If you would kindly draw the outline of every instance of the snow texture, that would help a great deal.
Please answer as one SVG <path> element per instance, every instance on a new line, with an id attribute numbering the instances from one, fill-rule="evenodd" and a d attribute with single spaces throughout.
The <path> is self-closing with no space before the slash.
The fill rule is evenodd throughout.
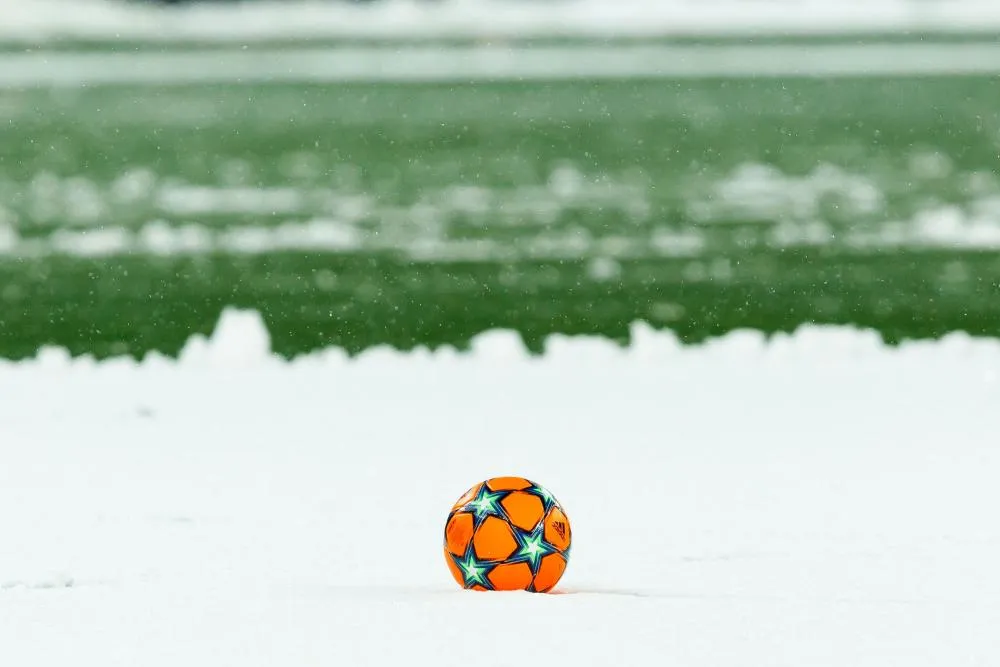
<path id="1" fill-rule="evenodd" d="M 448 37 L 627 36 L 718 34 L 884 32 L 995 31 L 1000 24 L 1000 5 L 990 0 L 614 0 L 525 1 L 469 0 L 386 0 L 369 4 L 322 0 L 260 0 L 244 3 L 207 3 L 170 11 L 149 3 L 115 0 L 4 0 L 0 5 L 0 39 L 39 40 L 68 38 L 107 39 L 255 41 L 261 39 L 349 37 L 406 38 Z"/>
<path id="2" fill-rule="evenodd" d="M 268 334 L 257 314 L 229 311 L 211 339 L 194 339 L 177 362 L 159 357 L 98 363 L 49 348 L 27 363 L 0 363 L 0 664 L 21 667 L 86 666 L 519 665 L 850 666 L 996 665 L 1000 659 L 1000 522 L 1000 448 L 1000 344 L 962 336 L 886 349 L 871 332 L 811 327 L 770 341 L 746 331 L 694 348 L 637 324 L 629 350 L 594 339 L 552 338 L 545 357 L 528 357 L 513 332 L 493 332 L 477 338 L 473 353 L 372 350 L 353 360 L 334 350 L 287 362 L 270 355 Z M 547 485 L 568 509 L 576 540 L 560 595 L 461 592 L 449 577 L 441 551 L 444 517 L 453 500 L 482 477 L 521 474 Z"/>

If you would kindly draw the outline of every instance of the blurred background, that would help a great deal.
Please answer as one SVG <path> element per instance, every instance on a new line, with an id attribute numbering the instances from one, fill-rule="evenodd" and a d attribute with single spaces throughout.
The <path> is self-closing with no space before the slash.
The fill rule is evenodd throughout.
<path id="1" fill-rule="evenodd" d="M 279 353 L 290 356 L 333 344 L 356 352 L 375 345 L 463 347 L 478 332 L 497 327 L 516 329 L 535 352 L 551 332 L 600 334 L 627 343 L 629 322 L 645 320 L 695 342 L 738 328 L 788 332 L 805 323 L 844 323 L 876 328 L 888 342 L 954 332 L 1000 334 L 1000 3 L 969 0 L 439 0 L 176 2 L 93 0 L 6 0 L 0 7 L 0 356 L 20 359 L 49 344 L 99 356 L 177 351 L 193 333 L 209 333 L 227 305 L 260 310 Z"/>

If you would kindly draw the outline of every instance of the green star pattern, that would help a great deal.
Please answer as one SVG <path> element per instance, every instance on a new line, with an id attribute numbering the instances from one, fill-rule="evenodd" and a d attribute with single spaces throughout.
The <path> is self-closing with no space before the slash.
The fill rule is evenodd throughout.
<path id="1" fill-rule="evenodd" d="M 546 513 L 553 506 L 557 505 L 557 502 L 553 495 L 546 489 L 536 484 L 531 488 L 529 490 L 542 499 Z"/>
<path id="2" fill-rule="evenodd" d="M 488 589 L 493 588 L 488 579 L 488 575 L 489 571 L 492 567 L 482 562 L 476 557 L 471 543 L 466 550 L 465 556 L 461 558 L 451 556 L 461 572 L 464 580 L 463 584 L 465 588 L 470 588 L 477 584 Z"/>
<path id="3" fill-rule="evenodd" d="M 500 503 L 509 492 L 494 492 L 489 490 L 484 484 L 475 498 L 465 505 L 462 509 L 471 512 L 476 518 L 478 524 L 484 519 L 489 516 L 506 516 Z"/>
<path id="4" fill-rule="evenodd" d="M 513 531 L 519 547 L 511 560 L 518 562 L 528 562 L 533 575 L 537 574 L 541 560 L 545 556 L 557 551 L 545 541 L 543 536 L 544 524 L 539 524 L 529 535 L 517 530 Z"/>

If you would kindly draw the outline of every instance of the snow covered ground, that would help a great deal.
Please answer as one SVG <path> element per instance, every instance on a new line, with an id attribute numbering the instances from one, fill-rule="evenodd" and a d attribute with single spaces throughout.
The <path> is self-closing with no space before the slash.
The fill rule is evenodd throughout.
<path id="1" fill-rule="evenodd" d="M 443 0 L 386 0 L 370 4 L 315 0 L 261 0 L 236 6 L 211 3 L 170 10 L 146 3 L 117 0 L 4 0 L 0 5 L 0 39 L 32 40 L 65 38 L 252 41 L 260 39 L 287 38 L 441 37 L 450 36 L 522 37 L 556 35 L 595 36 L 623 36 L 785 33 L 818 34 L 844 32 L 927 31 L 995 31 L 1000 25 L 1000 5 L 990 0 L 667 0 L 585 0 L 553 1 Z"/>
<path id="2" fill-rule="evenodd" d="M 599 341 L 553 338 L 546 357 L 528 358 L 512 333 L 497 332 L 479 337 L 472 354 L 374 350 L 353 361 L 333 350 L 287 364 L 269 355 L 267 334 L 256 314 L 228 312 L 211 340 L 193 340 L 180 360 L 92 362 L 47 349 L 30 363 L 0 363 L 0 664 L 14 666 L 503 665 L 527 664 L 724 666 L 995 665 L 1000 661 L 1000 487 L 1000 344 L 960 336 L 888 350 L 870 332 L 812 328 L 765 344 L 758 334 L 739 333 L 694 349 L 638 325 L 629 351 Z M 526 475 L 547 485 L 566 506 L 574 527 L 574 552 L 559 595 L 471 593 L 456 589 L 440 554 L 443 524 L 450 503 L 476 480 L 505 473 Z"/>
<path id="3" fill-rule="evenodd" d="M 869 44 L 814 45 L 805 50 L 801 45 L 723 45 L 597 47 L 590 45 L 563 47 L 449 46 L 287 49 L 268 50 L 213 49 L 139 54 L 133 53 L 30 52 L 4 55 L 0 61 L 0 89 L 44 88 L 67 89 L 112 86 L 245 85 L 287 84 L 402 83 L 534 82 L 662 79 L 814 77 L 898 77 L 955 75 L 996 75 L 1000 70 L 1000 47 L 995 40 L 989 43 L 949 44 Z"/>

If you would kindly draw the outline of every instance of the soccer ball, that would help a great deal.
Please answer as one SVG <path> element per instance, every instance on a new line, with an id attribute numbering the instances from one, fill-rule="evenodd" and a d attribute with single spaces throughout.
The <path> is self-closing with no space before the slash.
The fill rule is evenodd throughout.
<path id="1" fill-rule="evenodd" d="M 477 484 L 460 497 L 451 509 L 445 525 L 444 548 L 446 562 L 455 580 L 466 589 L 480 590 L 548 592 L 559 581 L 567 565 L 571 543 L 571 532 L 568 518 L 556 499 L 540 485 L 519 477 L 496 477 Z"/>

